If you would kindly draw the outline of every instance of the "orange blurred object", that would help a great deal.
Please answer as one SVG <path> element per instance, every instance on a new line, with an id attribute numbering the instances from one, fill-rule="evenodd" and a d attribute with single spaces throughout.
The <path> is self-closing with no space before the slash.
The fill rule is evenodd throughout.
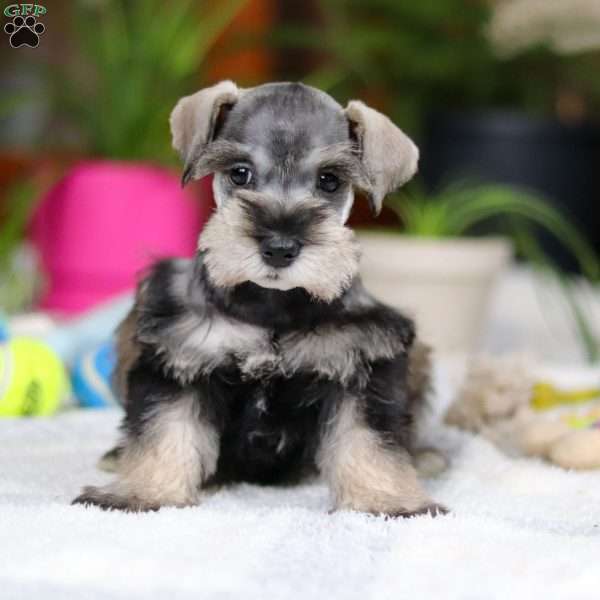
<path id="1" fill-rule="evenodd" d="M 214 46 L 209 56 L 207 75 L 208 79 L 212 82 L 224 79 L 231 79 L 241 84 L 263 82 L 270 80 L 273 75 L 275 63 L 274 53 L 265 45 L 252 44 L 252 48 L 236 47 L 235 40 L 248 36 L 254 36 L 258 38 L 267 38 L 274 25 L 277 16 L 276 3 L 272 0 L 249 0 L 239 12 Z"/>

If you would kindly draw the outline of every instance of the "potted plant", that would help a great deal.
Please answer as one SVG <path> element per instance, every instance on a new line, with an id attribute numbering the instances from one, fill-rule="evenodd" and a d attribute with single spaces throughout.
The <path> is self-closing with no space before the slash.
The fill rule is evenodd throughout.
<path id="1" fill-rule="evenodd" d="M 416 319 L 421 335 L 438 350 L 445 352 L 469 352 L 476 343 L 493 283 L 510 261 L 515 247 L 539 265 L 549 266 L 534 237 L 534 230 L 540 228 L 552 235 L 574 255 L 584 273 L 594 281 L 600 273 L 597 257 L 580 232 L 554 208 L 533 194 L 503 185 L 453 185 L 431 196 L 413 188 L 405 194 L 392 196 L 386 203 L 395 211 L 403 225 L 403 231 L 367 230 L 359 232 L 363 250 L 362 275 L 368 289 L 387 303 L 412 313 Z M 589 357 L 597 357 L 597 346 L 587 327 L 583 312 L 570 292 L 569 286 L 564 286 Z M 490 221 L 494 226 L 494 235 L 474 236 L 477 226 Z"/>
<path id="2" fill-rule="evenodd" d="M 168 115 L 179 98 L 193 91 L 209 50 L 241 6 L 244 0 L 228 0 L 201 15 L 198 4 L 188 0 L 170 4 L 159 0 L 106 0 L 102 2 L 73 2 L 68 8 L 74 41 L 66 62 L 45 67 L 53 120 L 46 135 L 53 145 L 87 158 L 72 163 L 59 181 L 46 193 L 36 208 L 30 229 L 49 282 L 41 307 L 64 314 L 80 311 L 133 286 L 141 268 L 162 255 L 191 255 L 195 250 L 198 231 L 209 209 L 208 197 L 199 203 L 190 190 L 181 190 L 168 128 Z M 210 197 L 209 183 L 202 183 L 199 192 Z"/>

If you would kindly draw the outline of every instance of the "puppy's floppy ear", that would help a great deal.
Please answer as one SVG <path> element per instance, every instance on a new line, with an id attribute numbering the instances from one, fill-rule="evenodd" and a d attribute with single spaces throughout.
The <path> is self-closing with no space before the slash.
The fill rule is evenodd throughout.
<path id="1" fill-rule="evenodd" d="M 207 173 L 194 173 L 195 162 L 201 157 L 202 152 L 214 138 L 221 110 L 227 105 L 233 105 L 238 99 L 241 92 L 233 82 L 226 80 L 208 88 L 203 89 L 192 95 L 181 98 L 176 105 L 170 116 L 170 124 L 173 148 L 179 153 L 185 163 L 182 180 L 184 186 L 191 178 L 200 177 Z"/>
<path id="2" fill-rule="evenodd" d="M 378 215 L 381 210 L 384 197 L 411 179 L 416 172 L 419 156 L 419 150 L 409 137 L 393 124 L 391 120 L 377 111 L 367 106 L 361 101 L 353 100 L 348 103 L 345 112 L 349 122 L 352 134 L 356 139 L 368 184 L 364 190 L 367 194 L 373 214 Z"/>

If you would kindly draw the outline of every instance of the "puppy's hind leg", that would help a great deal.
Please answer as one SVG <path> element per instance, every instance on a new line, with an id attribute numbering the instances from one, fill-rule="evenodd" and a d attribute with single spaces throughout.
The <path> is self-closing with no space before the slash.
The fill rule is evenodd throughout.
<path id="1" fill-rule="evenodd" d="M 218 457 L 219 437 L 215 429 L 202 414 L 199 399 L 194 392 L 182 392 L 179 396 L 155 403 L 139 418 L 138 431 L 129 431 L 116 464 L 117 477 L 114 482 L 102 487 L 88 487 L 74 500 L 73 504 L 96 505 L 105 509 L 117 509 L 129 511 L 157 510 L 162 506 L 182 507 L 197 504 L 200 497 L 200 487 L 215 471 Z"/>
<path id="2" fill-rule="evenodd" d="M 118 468 L 118 462 L 120 458 L 123 453 L 124 447 L 123 445 L 117 445 L 103 454 L 97 463 L 97 467 L 101 470 L 106 472 L 113 473 L 117 472 Z"/>

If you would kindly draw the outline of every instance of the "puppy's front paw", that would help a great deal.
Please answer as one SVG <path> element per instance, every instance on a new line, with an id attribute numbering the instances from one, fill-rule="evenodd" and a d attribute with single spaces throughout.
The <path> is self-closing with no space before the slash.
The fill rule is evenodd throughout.
<path id="1" fill-rule="evenodd" d="M 84 488 L 81 494 L 72 501 L 72 505 L 81 504 L 85 506 L 96 506 L 104 510 L 119 510 L 129 512 L 157 511 L 161 506 L 142 501 L 138 497 L 121 494 L 107 487 L 103 488 L 89 486 Z"/>
<path id="2" fill-rule="evenodd" d="M 402 508 L 395 509 L 389 506 L 382 508 L 347 506 L 338 506 L 329 511 L 329 514 L 333 514 L 339 510 L 350 510 L 369 514 L 380 517 L 382 516 L 387 519 L 408 518 L 424 515 L 428 515 L 435 517 L 447 514 L 450 512 L 444 505 L 433 502 L 429 502 L 421 507 L 413 510 Z"/>
<path id="3" fill-rule="evenodd" d="M 426 515 L 433 517 L 441 516 L 449 513 L 449 510 L 441 504 L 435 503 L 430 503 L 418 509 L 410 511 L 406 510 L 393 511 L 384 513 L 388 518 L 409 518 L 417 516 Z"/>

